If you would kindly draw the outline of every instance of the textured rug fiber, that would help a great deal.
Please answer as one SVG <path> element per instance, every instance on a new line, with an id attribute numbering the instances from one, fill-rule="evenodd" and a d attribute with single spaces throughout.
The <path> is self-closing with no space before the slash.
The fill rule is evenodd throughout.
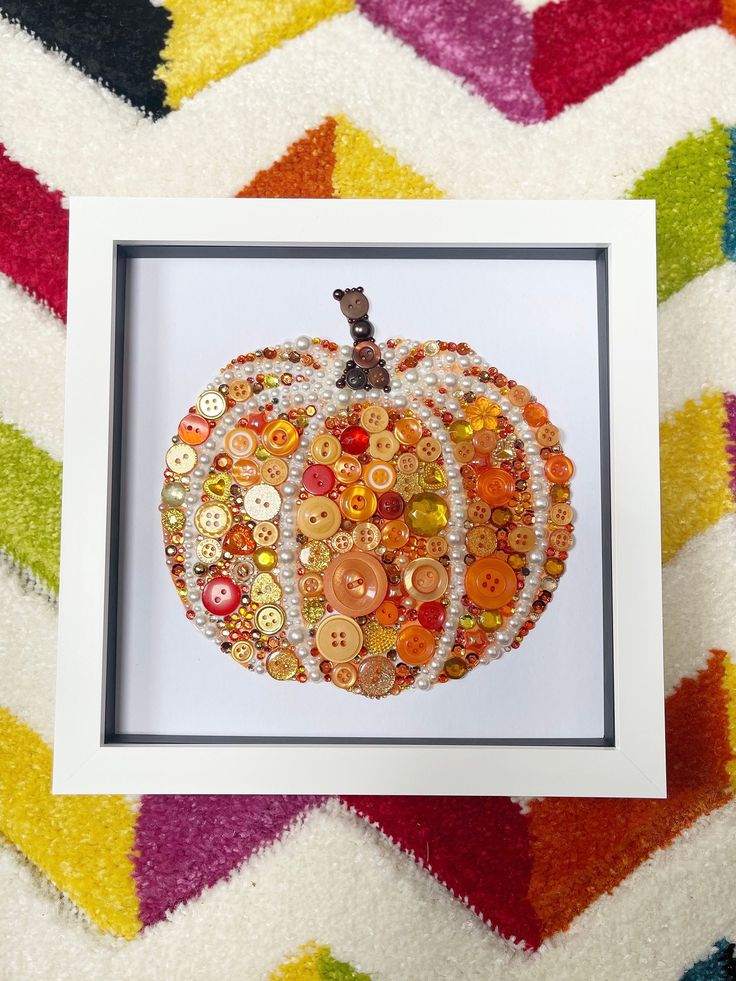
<path id="1" fill-rule="evenodd" d="M 732 0 L 173 0 L 0 0 L 0 834 L 0 979 L 13 981 L 189 979 L 228 981 L 622 981 L 724 981 L 733 977 L 736 930 L 736 217 L 736 2 Z M 50 790 L 61 474 L 66 292 L 67 194 L 295 197 L 654 197 L 658 202 L 662 483 L 669 798 L 661 801 L 258 797 L 52 797 Z"/>

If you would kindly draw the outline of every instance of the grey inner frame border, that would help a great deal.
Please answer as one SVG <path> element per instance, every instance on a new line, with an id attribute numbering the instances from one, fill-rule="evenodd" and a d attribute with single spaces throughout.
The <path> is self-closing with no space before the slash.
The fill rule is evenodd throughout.
<path id="1" fill-rule="evenodd" d="M 111 493 L 109 519 L 107 641 L 106 639 L 103 744 L 362 744 L 572 746 L 614 746 L 613 624 L 612 607 L 610 442 L 609 436 L 610 394 L 609 385 L 608 256 L 606 247 L 565 247 L 387 246 L 248 245 L 114 243 L 115 282 L 113 320 L 114 339 L 112 452 L 110 463 Z M 439 738 L 297 737 L 170 735 L 119 732 L 117 721 L 117 628 L 119 609 L 119 588 L 120 536 L 122 531 L 121 468 L 129 450 L 123 424 L 126 414 L 127 379 L 134 366 L 126 365 L 127 295 L 127 260 L 133 258 L 190 258 L 213 259 L 225 257 L 298 258 L 390 258 L 398 260 L 422 258 L 465 259 L 584 260 L 596 263 L 599 380 L 602 546 L 604 697 L 604 736 L 600 738 L 510 739 L 496 738 Z"/>

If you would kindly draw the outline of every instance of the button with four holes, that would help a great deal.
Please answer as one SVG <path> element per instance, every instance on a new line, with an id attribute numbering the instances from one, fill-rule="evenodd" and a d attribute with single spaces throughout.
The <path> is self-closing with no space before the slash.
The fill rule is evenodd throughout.
<path id="1" fill-rule="evenodd" d="M 351 661 L 359 652 L 363 643 L 363 635 L 360 626 L 350 617 L 337 614 L 323 619 L 317 629 L 315 640 L 317 648 L 322 656 L 334 663 L 338 663 Z"/>

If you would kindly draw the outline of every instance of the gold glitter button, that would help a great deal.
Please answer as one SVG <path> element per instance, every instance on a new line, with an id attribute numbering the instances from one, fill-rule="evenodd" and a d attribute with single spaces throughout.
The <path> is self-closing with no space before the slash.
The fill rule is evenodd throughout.
<path id="1" fill-rule="evenodd" d="M 193 447 L 187 444 L 177 442 L 170 447 L 166 454 L 166 463 L 168 468 L 173 472 L 179 475 L 189 474 L 196 466 L 198 459 L 197 453 Z"/>
<path id="2" fill-rule="evenodd" d="M 370 433 L 376 433 L 384 431 L 388 427 L 389 417 L 388 413 L 383 407 L 377 406 L 368 406 L 361 412 L 361 424 L 366 431 Z"/>
<path id="3" fill-rule="evenodd" d="M 364 627 L 364 641 L 367 651 L 371 654 L 386 654 L 395 647 L 397 636 L 397 629 L 383 625 L 371 619 Z"/>
<path id="4" fill-rule="evenodd" d="M 298 530 L 307 537 L 314 540 L 325 540 L 334 534 L 338 529 L 342 520 L 340 510 L 333 500 L 323 496 L 318 497 L 311 497 L 301 502 L 297 510 L 297 515 L 296 519 Z"/>
<path id="5" fill-rule="evenodd" d="M 262 521 L 257 523 L 253 529 L 253 537 L 256 544 L 260 546 L 271 546 L 278 540 L 278 530 L 276 525 L 269 521 Z"/>
<path id="6" fill-rule="evenodd" d="M 396 670 L 392 662 L 383 656 L 375 655 L 362 659 L 358 669 L 359 684 L 364 694 L 370 697 L 381 697 L 387 695 L 391 690 L 394 684 L 396 676 Z"/>
<path id="7" fill-rule="evenodd" d="M 381 538 L 381 534 L 377 526 L 371 522 L 359 522 L 353 530 L 353 539 L 357 548 L 363 551 L 372 551 L 380 544 Z"/>
<path id="8" fill-rule="evenodd" d="M 426 462 L 432 462 L 439 458 L 441 454 L 441 446 L 438 440 L 431 436 L 422 438 L 417 445 L 416 451 L 419 459 Z"/>
<path id="9" fill-rule="evenodd" d="M 299 578 L 298 585 L 299 591 L 301 595 L 310 598 L 318 596 L 322 593 L 323 589 L 322 577 L 314 573 L 307 573 Z"/>
<path id="10" fill-rule="evenodd" d="M 249 641 L 238 641 L 233 646 L 231 650 L 231 655 L 234 660 L 243 665 L 248 664 L 253 658 L 255 650 L 254 645 Z"/>
<path id="11" fill-rule="evenodd" d="M 283 610 L 280 606 L 273 604 L 267 604 L 260 607 L 256 612 L 254 620 L 256 626 L 261 633 L 267 635 L 271 635 L 279 632 L 283 626 L 285 621 L 285 615 Z"/>
<path id="12" fill-rule="evenodd" d="M 222 554 L 222 544 L 217 540 L 213 538 L 204 538 L 198 542 L 196 549 L 197 556 L 201 562 L 209 564 L 216 563 Z"/>
<path id="13" fill-rule="evenodd" d="M 319 572 L 323 572 L 329 564 L 331 558 L 329 549 L 325 543 L 320 541 L 312 541 L 306 547 L 301 550 L 299 558 L 302 564 L 307 568 L 313 571 Z M 349 535 L 350 541 L 352 547 L 352 540 Z"/>
<path id="14" fill-rule="evenodd" d="M 549 517 L 551 522 L 557 525 L 567 525 L 572 521 L 573 515 L 573 508 L 569 505 L 564 503 L 555 504 L 550 508 Z"/>
<path id="15" fill-rule="evenodd" d="M 467 512 L 468 519 L 472 524 L 479 525 L 485 524 L 490 520 L 491 514 L 491 508 L 486 502 L 477 499 L 468 503 Z"/>
<path id="16" fill-rule="evenodd" d="M 195 513 L 194 518 L 195 527 L 203 536 L 215 538 L 222 538 L 232 525 L 232 516 L 230 512 L 224 505 L 217 503 L 208 503 L 200 506 Z"/>
<path id="17" fill-rule="evenodd" d="M 407 475 L 415 473 L 419 467 L 419 462 L 416 456 L 410 453 L 402 453 L 397 460 L 397 466 L 400 473 Z"/>
<path id="18" fill-rule="evenodd" d="M 340 663 L 352 660 L 361 649 L 363 642 L 362 630 L 355 620 L 342 615 L 334 615 L 324 619 L 317 628 L 315 640 L 317 648 L 322 656 L 334 663 Z"/>
<path id="19" fill-rule="evenodd" d="M 271 520 L 279 513 L 281 506 L 281 498 L 275 487 L 265 484 L 256 484 L 247 491 L 244 500 L 245 512 L 255 521 Z"/>
<path id="20" fill-rule="evenodd" d="M 497 544 L 497 536 L 491 527 L 480 525 L 469 530 L 466 536 L 466 547 L 469 553 L 476 556 L 487 556 L 492 554 L 496 550 Z"/>
<path id="21" fill-rule="evenodd" d="M 283 592 L 277 582 L 271 574 L 267 572 L 262 572 L 255 576 L 250 591 L 250 597 L 251 601 L 257 604 L 277 604 L 280 600 Z"/>
<path id="22" fill-rule="evenodd" d="M 288 649 L 279 649 L 271 653 L 267 659 L 266 664 L 266 669 L 269 675 L 276 680 L 283 681 L 293 679 L 297 672 L 299 667 L 299 661 L 295 653 Z"/>
<path id="23" fill-rule="evenodd" d="M 231 398 L 238 402 L 246 401 L 252 395 L 252 386 L 244 379 L 236 379 L 229 384 L 229 394 Z"/>
<path id="24" fill-rule="evenodd" d="M 330 544 L 336 552 L 341 553 L 349 552 L 353 546 L 353 538 L 349 532 L 340 530 L 330 540 Z"/>
<path id="25" fill-rule="evenodd" d="M 223 415 L 227 407 L 227 403 L 224 397 L 219 391 L 213 390 L 209 390 L 202 393 L 197 401 L 197 408 L 199 412 L 204 418 L 212 420 L 216 419 Z"/>
<path id="26" fill-rule="evenodd" d="M 285 461 L 277 457 L 272 457 L 264 462 L 261 466 L 260 472 L 262 480 L 267 484 L 273 486 L 279 486 L 285 481 L 288 475 L 288 467 Z"/>
<path id="27" fill-rule="evenodd" d="M 438 559 L 447 553 L 448 549 L 448 545 L 446 539 L 439 534 L 428 539 L 426 543 L 426 550 L 428 555 L 433 558 Z"/>
<path id="28" fill-rule="evenodd" d="M 404 572 L 404 586 L 409 595 L 419 602 L 428 602 L 436 599 L 445 593 L 448 585 L 448 574 L 444 566 L 434 559 L 427 557 L 417 559 L 409 563 Z"/>
<path id="29" fill-rule="evenodd" d="M 264 448 L 277 457 L 286 456 L 292 453 L 297 447 L 299 440 L 299 433 L 292 423 L 283 419 L 276 419 L 266 425 L 261 435 L 261 441 Z"/>
<path id="30" fill-rule="evenodd" d="M 179 531 L 184 527 L 186 519 L 183 512 L 175 508 L 170 508 L 163 511 L 161 518 L 162 524 L 165 530 L 171 532 L 175 532 Z"/>
<path id="31" fill-rule="evenodd" d="M 331 672 L 331 679 L 333 684 L 340 689 L 347 690 L 353 688 L 357 681 L 358 675 L 358 671 L 354 664 L 350 663 L 343 663 L 335 666 Z"/>
<path id="32" fill-rule="evenodd" d="M 312 442 L 310 448 L 310 453 L 315 462 L 323 464 L 332 464 L 338 459 L 342 451 L 339 441 L 335 437 L 328 434 L 324 434 L 316 437 Z"/>
<path id="33" fill-rule="evenodd" d="M 305 621 L 310 624 L 316 624 L 321 620 L 325 612 L 325 601 L 323 597 L 315 597 L 305 599 L 302 605 L 302 614 Z"/>
<path id="34" fill-rule="evenodd" d="M 394 436 L 392 432 L 386 430 L 381 432 L 375 432 L 371 434 L 369 442 L 369 453 L 375 459 L 386 461 L 391 460 L 398 450 L 400 446 L 398 439 Z"/>

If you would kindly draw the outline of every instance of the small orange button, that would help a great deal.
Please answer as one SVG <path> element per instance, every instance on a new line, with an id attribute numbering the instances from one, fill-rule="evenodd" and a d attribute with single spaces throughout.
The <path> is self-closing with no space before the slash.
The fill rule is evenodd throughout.
<path id="1" fill-rule="evenodd" d="M 395 550 L 400 548 L 407 543 L 410 537 L 410 532 L 408 526 L 403 520 L 397 519 L 386 523 L 383 527 L 382 532 L 382 542 L 390 549 Z"/>
<path id="2" fill-rule="evenodd" d="M 403 445 L 414 445 L 419 442 L 422 435 L 422 424 L 418 419 L 410 417 L 406 417 L 397 421 L 394 427 L 394 432 L 396 436 Z"/>
<path id="3" fill-rule="evenodd" d="M 381 625 L 390 626 L 396 623 L 399 616 L 399 612 L 398 608 L 394 602 L 389 600 L 384 600 L 376 611 L 376 618 Z"/>
<path id="4" fill-rule="evenodd" d="M 370 553 L 350 552 L 335 557 L 325 571 L 323 577 L 324 594 L 328 603 L 337 611 L 352 617 L 365 616 L 374 611 L 384 600 L 388 584 L 386 573 L 381 562 Z"/>
<path id="5" fill-rule="evenodd" d="M 515 489 L 515 483 L 511 474 L 501 468 L 491 467 L 481 472 L 477 484 L 477 492 L 485 502 L 492 506 L 504 505 L 512 499 Z"/>
<path id="6" fill-rule="evenodd" d="M 483 609 L 499 609 L 507 604 L 513 597 L 517 588 L 516 574 L 506 562 L 496 557 L 484 557 L 476 560 L 466 571 L 465 580 L 466 591 L 469 597 L 475 604 Z"/>
<path id="7" fill-rule="evenodd" d="M 344 484 L 352 483 L 358 480 L 361 474 L 361 465 L 357 458 L 348 454 L 343 454 L 337 459 L 333 465 L 333 470 L 340 481 Z"/>
<path id="8" fill-rule="evenodd" d="M 345 616 L 336 615 L 324 618 L 317 629 L 315 640 L 320 654 L 334 663 L 340 663 L 352 660 L 361 649 L 363 642 L 363 635 L 360 626 L 353 620 Z"/>
<path id="9" fill-rule="evenodd" d="M 493 452 L 497 445 L 498 439 L 496 433 L 486 429 L 482 429 L 474 433 L 472 440 L 472 445 L 477 452 L 483 455 L 487 455 Z"/>
<path id="10" fill-rule="evenodd" d="M 377 497 L 373 490 L 361 484 L 353 484 L 341 492 L 339 499 L 339 507 L 345 517 L 354 521 L 366 521 L 375 513 L 377 505 Z"/>
<path id="11" fill-rule="evenodd" d="M 435 639 L 432 633 L 426 628 L 416 623 L 410 623 L 400 627 L 396 647 L 399 657 L 406 663 L 412 665 L 423 665 L 430 661 L 433 655 L 435 646 Z"/>
<path id="12" fill-rule="evenodd" d="M 547 477 L 551 482 L 561 484 L 565 483 L 573 476 L 574 468 L 572 461 L 567 457 L 561 454 L 552 454 L 547 459 L 545 463 L 545 472 Z"/>

